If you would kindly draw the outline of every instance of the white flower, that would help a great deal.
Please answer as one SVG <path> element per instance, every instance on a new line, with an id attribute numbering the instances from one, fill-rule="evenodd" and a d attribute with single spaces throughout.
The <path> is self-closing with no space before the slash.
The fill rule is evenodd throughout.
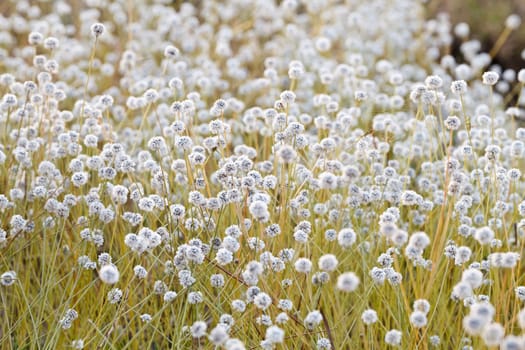
<path id="1" fill-rule="evenodd" d="M 499 78 L 499 74 L 495 72 L 491 71 L 490 71 L 483 73 L 482 77 L 483 83 L 483 84 L 492 86 L 494 85 L 498 82 Z"/>
<path id="2" fill-rule="evenodd" d="M 191 326 L 190 330 L 192 337 L 197 338 L 203 337 L 205 334 L 206 336 L 207 326 L 206 322 L 202 321 L 197 321 Z"/>
<path id="3" fill-rule="evenodd" d="M 337 238 L 339 245 L 344 248 L 348 248 L 352 246 L 356 241 L 356 234 L 354 230 L 350 228 L 346 228 L 339 231 Z"/>
<path id="4" fill-rule="evenodd" d="M 180 52 L 178 48 L 172 45 L 169 45 L 165 47 L 164 51 L 164 55 L 166 58 L 173 59 L 177 58 L 179 56 Z"/>
<path id="5" fill-rule="evenodd" d="M 334 254 L 326 254 L 322 256 L 321 256 L 318 264 L 320 269 L 324 271 L 332 271 L 336 269 L 338 264 L 338 261 Z"/>
<path id="6" fill-rule="evenodd" d="M 347 292 L 352 292 L 356 290 L 359 285 L 360 281 L 359 277 L 354 273 L 352 272 L 348 272 L 342 274 L 338 276 L 337 283 L 337 288 L 342 291 Z"/>
<path id="7" fill-rule="evenodd" d="M 287 145 L 283 145 L 281 146 L 280 146 L 277 152 L 277 156 L 280 161 L 281 162 L 286 164 L 291 163 L 295 160 L 297 156 L 297 152 L 291 146 Z"/>
<path id="8" fill-rule="evenodd" d="M 466 333 L 470 335 L 479 335 L 483 329 L 486 323 L 483 319 L 477 316 L 473 315 L 468 315 L 463 318 L 463 327 Z"/>
<path id="9" fill-rule="evenodd" d="M 505 26 L 510 29 L 512 30 L 516 30 L 521 24 L 521 18 L 519 15 L 515 14 L 512 14 L 508 16 L 505 21 Z"/>
<path id="10" fill-rule="evenodd" d="M 107 284 L 114 284 L 118 282 L 120 275 L 119 271 L 118 270 L 115 265 L 111 264 L 107 264 L 107 265 L 102 266 L 99 271 L 99 277 L 101 281 Z"/>
<path id="11" fill-rule="evenodd" d="M 402 332 L 398 330 L 394 329 L 392 329 L 387 332 L 384 339 L 386 344 L 390 345 L 397 346 L 401 344 L 402 336 Z"/>
<path id="12" fill-rule="evenodd" d="M 294 266 L 297 272 L 304 273 L 308 273 L 310 272 L 312 267 L 312 263 L 309 259 L 305 258 L 299 258 L 295 261 Z"/>
<path id="13" fill-rule="evenodd" d="M 91 32 L 93 36 L 98 37 L 103 34 L 105 30 L 105 26 L 101 23 L 95 23 L 91 25 Z"/>
<path id="14" fill-rule="evenodd" d="M 413 312 L 412 312 L 410 316 L 410 323 L 416 328 L 421 328 L 426 326 L 427 322 L 427 318 L 425 313 L 421 311 L 417 310 Z"/>
<path id="15" fill-rule="evenodd" d="M 304 320 L 304 324 L 307 329 L 312 330 L 322 322 L 323 318 L 320 312 L 316 310 L 315 310 L 307 314 Z"/>
<path id="16" fill-rule="evenodd" d="M 73 340 L 71 344 L 71 347 L 75 349 L 83 349 L 84 347 L 84 341 L 81 339 L 76 339 L 78 340 Z"/>
<path id="17" fill-rule="evenodd" d="M 217 252 L 215 259 L 219 265 L 226 265 L 233 261 L 233 256 L 232 252 L 224 248 L 220 248 Z"/>
<path id="18" fill-rule="evenodd" d="M 419 299 L 415 301 L 413 305 L 413 309 L 416 310 L 423 312 L 424 314 L 428 314 L 428 313 L 430 310 L 430 303 L 425 299 Z"/>
<path id="19" fill-rule="evenodd" d="M 168 291 L 164 293 L 164 298 L 163 296 L 164 301 L 168 303 L 173 301 L 176 298 L 177 294 L 176 292 L 172 291 Z"/>
<path id="20" fill-rule="evenodd" d="M 276 326 L 271 326 L 267 328 L 266 333 L 265 339 L 271 343 L 273 344 L 278 343 L 282 343 L 284 340 L 285 331 Z"/>
<path id="21" fill-rule="evenodd" d="M 4 286 L 9 286 L 15 283 L 16 279 L 17 279 L 17 275 L 15 271 L 6 271 L 8 272 L 4 272 L 0 277 L 0 284 Z"/>
<path id="22" fill-rule="evenodd" d="M 254 305 L 258 308 L 262 310 L 265 310 L 271 305 L 272 301 L 271 297 L 267 294 L 263 292 L 262 292 L 258 294 L 257 294 L 254 299 Z"/>
<path id="23" fill-rule="evenodd" d="M 453 81 L 451 84 L 451 92 L 454 94 L 460 95 L 466 93 L 467 89 L 467 85 L 465 81 L 463 80 L 459 80 L 457 81 Z"/>
<path id="24" fill-rule="evenodd" d="M 378 321 L 378 317 L 376 311 L 372 309 L 368 309 L 364 311 L 361 316 L 362 321 L 367 325 L 370 325 Z"/>
<path id="25" fill-rule="evenodd" d="M 142 314 L 140 317 L 141 320 L 146 323 L 150 322 L 152 319 L 151 315 L 147 314 Z"/>
<path id="26" fill-rule="evenodd" d="M 486 226 L 476 229 L 474 236 L 474 237 L 480 244 L 485 245 L 490 243 L 494 237 L 494 232 L 490 227 Z"/>
<path id="27" fill-rule="evenodd" d="M 468 283 L 472 288 L 473 289 L 479 288 L 482 284 L 483 280 L 483 276 L 482 272 L 476 269 L 470 268 L 464 271 L 463 270 L 461 281 L 464 282 Z"/>

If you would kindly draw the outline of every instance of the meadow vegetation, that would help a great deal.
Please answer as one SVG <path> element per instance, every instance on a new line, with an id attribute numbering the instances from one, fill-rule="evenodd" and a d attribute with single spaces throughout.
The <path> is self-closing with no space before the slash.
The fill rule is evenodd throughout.
<path id="1" fill-rule="evenodd" d="M 525 350 L 525 270 L 520 261 L 525 242 L 525 70 L 506 69 L 492 62 L 500 46 L 522 27 L 520 16 L 510 14 L 501 26 L 501 38 L 490 52 L 484 52 L 465 22 L 453 27 L 445 13 L 428 20 L 424 3 L 413 0 L 237 0 L 174 4 L 169 1 L 100 0 L 36 2 L 5 0 L 0 25 L 0 349 L 478 349 Z M 460 56 L 450 56 L 453 42 L 461 41 Z"/>

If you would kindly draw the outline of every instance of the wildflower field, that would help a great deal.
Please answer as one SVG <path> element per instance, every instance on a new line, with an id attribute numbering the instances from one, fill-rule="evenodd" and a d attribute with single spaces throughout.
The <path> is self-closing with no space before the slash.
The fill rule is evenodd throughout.
<path id="1" fill-rule="evenodd" d="M 0 349 L 15 349 L 464 349 L 525 350 L 525 271 L 521 259 L 525 237 L 525 71 L 498 66 L 495 59 L 502 46 L 524 27 L 519 16 L 509 13 L 498 40 L 485 52 L 467 23 L 452 24 L 445 13 L 429 20 L 425 2 L 413 0 L 234 0 L 220 1 L 114 0 L 54 1 L 2 0 L 0 8 Z"/>

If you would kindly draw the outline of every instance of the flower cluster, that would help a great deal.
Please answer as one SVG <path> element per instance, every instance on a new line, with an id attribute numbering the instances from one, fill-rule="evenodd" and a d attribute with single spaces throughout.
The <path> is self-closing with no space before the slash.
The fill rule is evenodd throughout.
<path id="1" fill-rule="evenodd" d="M 525 111 L 525 69 L 517 71 L 497 65 L 464 23 L 453 26 L 445 14 L 426 20 L 424 4 L 415 0 L 323 1 L 319 0 L 247 1 L 87 1 L 82 5 L 60 0 L 44 4 L 6 0 L 0 20 L 0 274 L 1 327 L 13 347 L 39 343 L 50 348 L 136 347 L 241 349 L 303 347 L 320 349 L 400 347 L 405 349 L 435 347 L 524 349 L 525 316 L 521 258 L 525 240 Z M 506 21 L 501 41 L 520 26 L 520 18 L 512 14 Z M 456 57 L 448 54 L 456 44 L 460 48 Z"/>

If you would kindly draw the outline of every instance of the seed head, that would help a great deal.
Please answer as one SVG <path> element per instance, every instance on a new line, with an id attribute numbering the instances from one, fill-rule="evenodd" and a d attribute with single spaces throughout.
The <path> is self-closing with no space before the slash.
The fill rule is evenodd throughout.
<path id="1" fill-rule="evenodd" d="M 426 326 L 427 322 L 427 317 L 425 313 L 421 311 L 417 310 L 410 315 L 410 323 L 416 328 L 421 328 Z"/>
<path id="2" fill-rule="evenodd" d="M 105 26 L 101 23 L 95 23 L 91 25 L 91 34 L 96 38 L 103 34 L 105 30 Z"/>
<path id="3" fill-rule="evenodd" d="M 15 283 L 17 276 L 15 271 L 7 271 L 0 276 L 0 284 L 3 286 L 9 286 Z"/>
<path id="4" fill-rule="evenodd" d="M 120 275 L 119 271 L 118 270 L 115 265 L 111 264 L 107 264 L 109 265 L 104 265 L 99 271 L 99 277 L 103 283 L 110 284 L 114 284 L 118 282 Z"/>
<path id="5" fill-rule="evenodd" d="M 498 82 L 499 78 L 499 74 L 495 72 L 491 71 L 489 71 L 484 73 L 483 72 L 482 78 L 483 84 L 492 86 L 496 84 Z"/>
<path id="6" fill-rule="evenodd" d="M 336 269 L 338 264 L 338 261 L 334 254 L 326 254 L 322 256 L 321 256 L 319 260 L 319 268 L 324 271 L 332 271 Z"/>
<path id="7" fill-rule="evenodd" d="M 464 94 L 467 90 L 467 83 L 463 80 L 456 80 L 458 81 L 453 81 L 451 84 L 451 91 L 453 94 L 460 95 Z"/>
<path id="8" fill-rule="evenodd" d="M 394 330 L 389 330 L 385 335 L 384 339 L 386 344 L 394 346 L 398 346 L 401 344 L 402 336 L 402 332 L 398 330 L 392 329 Z"/>
<path id="9" fill-rule="evenodd" d="M 361 316 L 362 321 L 367 325 L 370 325 L 378 321 L 378 317 L 376 311 L 372 309 L 368 309 L 364 311 Z"/>
<path id="10" fill-rule="evenodd" d="M 508 16 L 505 21 L 505 25 L 508 29 L 515 30 L 521 25 L 521 18 L 519 15 L 515 14 L 512 14 Z"/>
<path id="11" fill-rule="evenodd" d="M 164 50 L 164 56 L 169 59 L 174 59 L 178 57 L 180 53 L 179 49 L 176 47 L 172 45 L 168 45 Z M 176 82 L 173 84 L 170 83 L 170 86 L 174 86 L 177 87 L 181 85 L 177 83 L 179 82 Z"/>
<path id="12" fill-rule="evenodd" d="M 340 275 L 339 276 L 337 280 L 337 288 L 340 290 L 344 292 L 352 292 L 356 290 L 359 285 L 360 281 L 359 277 L 354 273 L 352 272 L 348 272 Z"/>

